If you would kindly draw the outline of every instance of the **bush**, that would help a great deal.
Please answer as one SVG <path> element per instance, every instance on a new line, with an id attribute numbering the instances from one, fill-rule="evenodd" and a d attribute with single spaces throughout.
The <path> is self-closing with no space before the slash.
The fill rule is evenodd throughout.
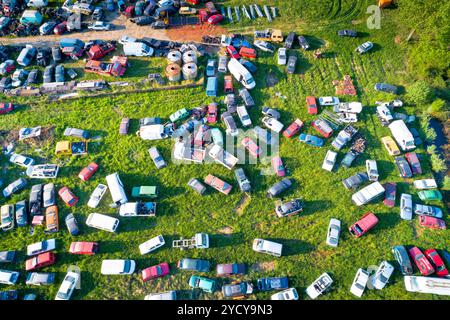
<path id="1" fill-rule="evenodd" d="M 446 115 L 448 111 L 448 106 L 445 100 L 441 99 L 436 99 L 428 108 L 426 111 L 427 113 L 428 114 L 436 118 L 445 119 L 446 119 Z"/>
<path id="2" fill-rule="evenodd" d="M 450 178 L 449 176 L 445 176 L 443 181 L 442 190 L 450 191 Z"/>
<path id="3" fill-rule="evenodd" d="M 431 145 L 427 147 L 427 153 L 430 154 L 431 166 L 433 171 L 436 172 L 445 172 L 447 169 L 446 163 L 444 159 L 437 153 L 437 149 L 435 145 Z"/>
<path id="4" fill-rule="evenodd" d="M 430 116 L 426 114 L 424 114 L 420 119 L 420 123 L 421 127 L 424 132 L 425 136 L 427 142 L 431 143 L 436 139 L 437 135 L 436 131 L 432 128 L 429 126 Z"/>
<path id="5" fill-rule="evenodd" d="M 434 90 L 427 82 L 423 81 L 416 81 L 415 83 L 411 85 L 408 91 L 407 96 L 412 102 L 418 105 L 423 105 L 431 103 L 435 96 L 435 92 Z"/>

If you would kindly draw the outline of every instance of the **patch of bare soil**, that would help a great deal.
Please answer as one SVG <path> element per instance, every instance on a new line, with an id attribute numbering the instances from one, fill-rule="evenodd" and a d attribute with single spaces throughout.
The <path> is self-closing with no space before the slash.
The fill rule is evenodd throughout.
<path id="1" fill-rule="evenodd" d="M 233 228 L 229 226 L 226 226 L 217 230 L 219 233 L 227 235 L 231 235 L 233 232 Z"/>
<path id="2" fill-rule="evenodd" d="M 245 193 L 239 202 L 234 210 L 234 211 L 240 215 L 244 213 L 243 212 L 245 208 L 248 204 L 250 200 L 251 199 L 249 195 L 246 194 Z"/>
<path id="3" fill-rule="evenodd" d="M 202 37 L 206 35 L 213 36 L 219 36 L 222 34 L 227 34 L 226 30 L 219 26 L 212 26 L 204 24 L 198 25 L 189 25 L 177 27 L 170 28 L 166 30 L 166 36 L 170 39 L 174 41 L 184 42 L 189 41 L 202 42 Z"/>
<path id="4" fill-rule="evenodd" d="M 264 272 L 271 271 L 275 270 L 275 266 L 276 262 L 275 261 L 272 261 L 268 262 L 261 262 L 252 264 L 250 268 L 253 271 L 260 272 Z"/>

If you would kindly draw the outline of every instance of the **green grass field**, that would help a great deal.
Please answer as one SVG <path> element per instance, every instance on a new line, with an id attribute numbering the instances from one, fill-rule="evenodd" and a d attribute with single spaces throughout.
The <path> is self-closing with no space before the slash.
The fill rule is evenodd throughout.
<path id="1" fill-rule="evenodd" d="M 215 278 L 215 263 L 246 262 L 250 271 L 241 280 L 255 280 L 260 277 L 287 275 L 291 285 L 297 288 L 303 300 L 306 287 L 323 272 L 328 272 L 334 280 L 332 291 L 319 299 L 354 299 L 349 290 L 357 269 L 379 264 L 383 259 L 395 263 L 391 250 L 394 245 L 415 245 L 421 248 L 448 248 L 450 237 L 448 232 L 420 228 L 417 219 L 406 221 L 399 218 L 399 206 L 389 209 L 380 202 L 357 208 L 351 201 L 351 193 L 344 188 L 340 181 L 364 169 L 365 159 L 377 159 L 381 182 L 398 182 L 397 196 L 403 192 L 411 193 L 419 200 L 410 180 L 400 178 L 392 157 L 387 154 L 380 141 L 390 131 L 380 125 L 375 113 L 375 101 L 393 99 L 392 95 L 376 93 L 373 88 L 374 83 L 383 81 L 406 87 L 414 80 L 406 72 L 404 47 L 394 43 L 395 35 L 404 34 L 401 26 L 396 23 L 394 10 L 383 12 L 382 29 L 368 30 L 365 24 L 365 6 L 372 1 L 304 1 L 287 4 L 283 1 L 274 1 L 282 14 L 273 25 L 282 26 L 285 33 L 293 29 L 308 35 L 315 48 L 322 48 L 327 58 L 315 60 L 311 52 L 295 51 L 299 58 L 296 74 L 289 76 L 277 64 L 275 55 L 262 54 L 257 60 L 257 86 L 251 93 L 258 105 L 249 111 L 254 125 L 261 125 L 261 106 L 279 107 L 282 114 L 281 120 L 286 126 L 298 117 L 307 124 L 302 132 L 316 134 L 309 124 L 315 118 L 306 112 L 305 95 L 323 96 L 334 95 L 333 81 L 349 74 L 358 88 L 358 97 L 340 97 L 345 101 L 361 101 L 365 107 L 357 126 L 369 141 L 366 151 L 350 169 L 340 168 L 332 174 L 321 169 L 322 162 L 333 138 L 329 138 L 324 148 L 316 148 L 299 143 L 297 135 L 291 139 L 281 138 L 280 152 L 290 177 L 297 181 L 284 200 L 301 196 L 307 205 L 303 214 L 280 220 L 274 214 L 274 201 L 265 198 L 266 189 L 280 179 L 273 175 L 261 175 L 268 166 L 261 163 L 243 166 L 254 188 L 250 198 L 238 209 L 243 194 L 239 191 L 232 172 L 217 164 L 193 165 L 172 165 L 160 170 L 156 169 L 147 152 L 148 147 L 157 146 L 166 160 L 170 159 L 173 140 L 150 142 L 142 141 L 133 134 L 138 129 L 138 118 L 156 115 L 166 120 L 171 113 L 183 107 L 196 107 L 214 100 L 206 97 L 203 88 L 97 98 L 86 98 L 49 104 L 43 99 L 17 101 L 26 106 L 11 114 L 0 117 L 0 129 L 16 131 L 22 127 L 42 126 L 52 128 L 50 139 L 33 144 L 17 143 L 16 151 L 36 158 L 38 163 L 60 163 L 62 168 L 56 181 L 57 187 L 69 186 L 81 201 L 71 210 L 59 201 L 61 231 L 53 236 L 57 238 L 57 264 L 42 270 L 57 273 L 56 285 L 41 288 L 26 287 L 24 265 L 26 244 L 51 238 L 40 227 L 30 236 L 28 227 L 0 233 L 0 250 L 21 250 L 20 263 L 2 268 L 21 271 L 20 294 L 35 292 L 39 299 L 53 299 L 68 267 L 75 264 L 82 270 L 81 290 L 75 291 L 73 299 L 142 299 L 146 294 L 179 289 L 180 297 L 188 299 L 219 299 L 222 293 L 208 294 L 191 291 L 187 282 L 192 273 L 179 271 L 175 264 L 182 257 L 204 258 L 212 261 L 214 271 L 205 275 Z M 131 187 L 139 185 L 158 185 L 161 189 L 156 218 L 122 218 L 116 235 L 87 227 L 84 222 L 90 212 L 99 212 L 118 217 L 118 212 L 107 205 L 111 202 L 109 192 L 95 211 L 87 207 L 88 198 L 98 183 L 105 183 L 105 175 L 119 172 L 131 200 Z M 54 151 L 56 141 L 62 140 L 65 127 L 78 127 L 91 131 L 90 152 L 88 156 L 77 158 L 55 158 Z M 381 291 L 366 290 L 362 299 L 443 299 L 439 296 L 408 293 L 404 288 L 402 276 L 396 271 L 387 287 Z M 203 179 L 210 172 L 233 184 L 233 191 L 228 197 L 210 189 L 203 198 L 185 185 L 193 177 Z M 138 272 L 131 276 L 104 276 L 100 274 L 101 260 L 116 258 L 136 259 Z M 207 232 L 211 237 L 211 248 L 206 250 L 179 251 L 171 248 L 171 241 L 180 237 L 191 237 L 197 232 Z M 367 211 L 374 211 L 381 221 L 375 228 L 360 239 L 354 239 L 346 229 Z M 274 240 L 284 244 L 284 256 L 277 258 L 252 252 L 252 240 L 257 237 Z M 146 283 L 142 282 L 140 270 L 164 261 L 170 263 L 170 276 Z M 99 241 L 100 253 L 94 256 L 75 256 L 67 253 L 71 241 Z M 340 219 L 344 225 L 339 246 L 333 249 L 324 243 L 330 217 Z M 168 244 L 155 252 L 141 257 L 137 245 L 161 233 Z M 8 162 L 6 157 L 1 155 L 1 177 L 7 185 L 19 177 L 22 171 Z M 89 182 L 83 183 L 77 177 L 78 172 L 92 160 L 102 167 Z M 64 226 L 64 217 L 74 212 L 83 233 L 76 238 L 69 235 Z M 357 39 L 340 39 L 335 31 L 344 27 L 358 29 L 364 36 Z M 354 54 L 355 47 L 368 39 L 376 44 L 372 53 L 361 56 Z M 118 129 L 122 117 L 133 118 L 129 136 L 119 136 Z M 28 198 L 30 185 L 43 181 L 30 181 L 27 189 L 7 200 L 0 198 L 0 205 Z M 419 147 L 424 174 L 417 179 L 431 176 L 428 155 Z M 162 63 L 151 60 L 139 62 L 144 76 Z M 279 81 L 275 87 L 265 88 L 267 75 L 275 76 Z M 241 27 L 267 26 L 264 19 L 256 23 L 243 22 Z M 273 292 L 252 294 L 251 299 L 268 299 Z M 403 111 L 411 114 L 419 111 L 407 106 Z M 342 160 L 347 148 L 339 152 L 338 163 Z M 322 16 L 326 17 L 321 28 L 317 22 Z M 137 72 L 126 76 L 131 78 L 140 76 Z M 11 289 L 1 284 L 0 290 Z M 279 98 L 277 94 L 285 95 L 286 99 Z M 444 209 L 443 203 L 434 203 Z M 236 24 L 228 26 L 236 30 Z M 420 130 L 418 122 L 413 125 Z"/>

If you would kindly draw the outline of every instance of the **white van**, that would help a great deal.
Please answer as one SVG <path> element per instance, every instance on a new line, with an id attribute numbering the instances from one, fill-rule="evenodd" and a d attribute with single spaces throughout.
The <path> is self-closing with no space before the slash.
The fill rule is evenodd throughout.
<path id="1" fill-rule="evenodd" d="M 405 289 L 410 292 L 417 292 L 424 293 L 441 295 L 450 296 L 450 279 L 434 277 L 414 276 L 404 276 Z"/>
<path id="2" fill-rule="evenodd" d="M 169 291 L 161 293 L 150 294 L 145 296 L 144 299 L 145 300 L 176 300 L 177 298 L 176 291 L 174 290 L 170 291 Z"/>
<path id="3" fill-rule="evenodd" d="M 19 277 L 19 272 L 15 271 L 5 270 L 0 270 L 0 284 L 11 285 L 17 284 L 16 283 Z"/>
<path id="4" fill-rule="evenodd" d="M 366 170 L 370 181 L 378 181 L 379 176 L 377 166 L 377 164 L 375 160 L 366 160 Z"/>
<path id="5" fill-rule="evenodd" d="M 107 176 L 106 177 L 106 181 L 112 197 L 114 203 L 118 205 L 124 204 L 128 202 L 127 196 L 126 196 L 123 184 L 119 177 L 118 173 L 114 173 Z"/>
<path id="6" fill-rule="evenodd" d="M 239 82 L 247 89 L 252 89 L 254 88 L 256 84 L 254 79 L 250 72 L 236 59 L 232 57 L 228 63 L 228 68 L 230 72 L 235 78 L 235 79 Z"/>
<path id="7" fill-rule="evenodd" d="M 401 149 L 404 151 L 410 150 L 416 148 L 413 135 L 412 134 L 406 125 L 403 120 L 397 120 L 395 121 L 394 121 L 388 126 L 394 138 L 397 142 Z"/>
<path id="8" fill-rule="evenodd" d="M 142 256 L 143 255 L 149 253 L 161 247 L 165 244 L 165 241 L 162 235 L 159 235 L 139 245 L 139 249 Z"/>
<path id="9" fill-rule="evenodd" d="M 91 227 L 110 232 L 115 232 L 118 227 L 119 223 L 119 220 L 115 218 L 103 214 L 95 213 L 91 213 L 88 217 L 86 221 L 86 224 Z"/>
<path id="10" fill-rule="evenodd" d="M 125 55 L 128 56 L 152 56 L 154 52 L 153 48 L 152 48 L 146 44 L 141 42 L 128 42 L 123 44 L 123 50 Z"/>
<path id="11" fill-rule="evenodd" d="M 139 130 L 135 134 L 144 140 L 158 140 L 162 139 L 167 138 L 167 136 L 164 131 L 164 126 L 159 124 L 154 124 L 156 125 L 151 125 L 141 126 Z"/>
<path id="12" fill-rule="evenodd" d="M 282 253 L 282 244 L 262 239 L 256 238 L 253 242 L 253 250 L 257 252 L 269 254 L 278 257 L 280 257 Z"/>
<path id="13" fill-rule="evenodd" d="M 356 193 L 352 195 L 352 199 L 354 203 L 358 206 L 364 205 L 382 195 L 385 191 L 384 187 L 380 184 L 381 183 L 377 181 L 365 187 Z"/>

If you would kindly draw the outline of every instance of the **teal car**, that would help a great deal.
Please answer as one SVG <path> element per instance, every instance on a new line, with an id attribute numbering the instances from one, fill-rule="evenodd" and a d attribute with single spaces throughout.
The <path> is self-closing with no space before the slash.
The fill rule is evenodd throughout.
<path id="1" fill-rule="evenodd" d="M 428 201 L 436 200 L 441 201 L 442 199 L 442 195 L 440 191 L 436 190 L 422 190 L 424 191 L 419 191 L 418 194 L 419 198 L 423 201 L 430 200 Z"/>
<path id="2" fill-rule="evenodd" d="M 183 108 L 170 115 L 170 117 L 169 117 L 171 122 L 175 122 L 183 119 L 188 117 L 190 115 L 189 111 L 185 108 Z"/>
<path id="3" fill-rule="evenodd" d="M 214 280 L 204 277 L 192 275 L 189 281 L 189 286 L 193 288 L 199 288 L 204 291 L 206 292 L 213 293 L 215 290 L 215 280 Z"/>

